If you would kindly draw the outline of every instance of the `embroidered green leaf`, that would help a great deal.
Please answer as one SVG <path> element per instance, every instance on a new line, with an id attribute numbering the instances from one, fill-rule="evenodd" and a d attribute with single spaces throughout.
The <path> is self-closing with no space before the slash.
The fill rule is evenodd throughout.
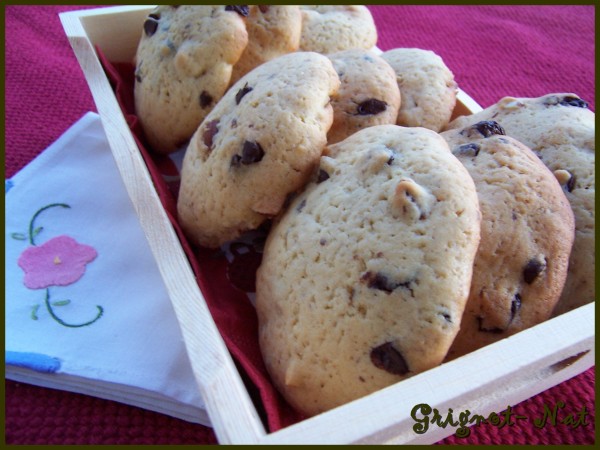
<path id="1" fill-rule="evenodd" d="M 34 231 L 33 229 L 32 236 L 35 237 L 42 231 L 43 231 L 43 227 L 39 226 L 41 227 L 37 227 Z"/>
<path id="2" fill-rule="evenodd" d="M 71 303 L 71 300 L 67 299 L 65 300 L 61 300 L 52 302 L 52 305 L 55 306 L 65 306 Z"/>
<path id="3" fill-rule="evenodd" d="M 11 234 L 11 237 L 16 240 L 26 240 L 27 238 L 27 236 L 23 233 L 18 233 L 16 232 Z"/>
<path id="4" fill-rule="evenodd" d="M 38 304 L 32 307 L 31 315 L 31 319 L 34 320 L 38 320 L 37 312 L 39 309 L 40 305 Z"/>

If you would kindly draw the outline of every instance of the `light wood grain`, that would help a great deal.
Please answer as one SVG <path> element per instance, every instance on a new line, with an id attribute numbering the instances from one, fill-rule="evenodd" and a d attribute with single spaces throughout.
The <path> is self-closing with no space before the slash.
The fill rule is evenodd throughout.
<path id="1" fill-rule="evenodd" d="M 153 187 L 151 178 L 130 132 L 94 50 L 97 44 L 111 61 L 132 61 L 143 19 L 152 6 L 106 8 L 61 14 L 61 20 L 85 75 L 99 112 L 115 160 L 160 270 L 179 322 L 191 364 L 219 442 L 237 444 L 268 444 L 433 443 L 453 433 L 453 428 L 434 428 L 423 434 L 415 434 L 410 411 L 418 403 L 427 403 L 443 412 L 451 408 L 457 412 L 467 410 L 483 415 L 502 410 L 584 371 L 594 365 L 594 304 L 590 304 L 368 396 L 271 434 L 266 433 L 238 372 L 210 314 L 181 245 Z M 463 91 L 459 91 L 454 116 L 478 112 L 482 108 Z M 564 368 L 560 361 L 585 352 L 582 358 Z"/>

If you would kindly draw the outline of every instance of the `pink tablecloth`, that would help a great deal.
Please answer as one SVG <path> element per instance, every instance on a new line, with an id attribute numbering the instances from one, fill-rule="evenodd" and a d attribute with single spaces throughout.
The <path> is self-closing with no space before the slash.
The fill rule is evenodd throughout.
<path id="1" fill-rule="evenodd" d="M 590 6 L 546 7 L 449 6 L 444 7 L 372 6 L 372 11 L 379 30 L 379 47 L 383 50 L 399 47 L 418 47 L 433 50 L 441 56 L 452 70 L 460 87 L 485 108 L 503 96 L 537 96 L 552 92 L 573 92 L 585 99 L 595 111 L 594 8 Z M 96 110 L 82 73 L 61 27 L 57 14 L 62 11 L 81 7 L 37 7 L 12 6 L 6 8 L 6 140 L 5 177 L 10 177 L 44 149 L 86 112 Z M 217 443 L 211 429 L 109 401 L 6 381 L 6 444 L 198 444 Z M 514 407 L 515 414 L 541 416 L 546 407 L 553 408 L 561 402 L 565 403 L 561 417 L 587 410 L 586 422 L 576 427 L 561 423 L 538 429 L 529 421 L 522 421 L 511 427 L 477 426 L 468 438 L 448 437 L 443 443 L 489 444 L 493 443 L 520 444 L 589 444 L 594 442 L 594 368 Z"/>

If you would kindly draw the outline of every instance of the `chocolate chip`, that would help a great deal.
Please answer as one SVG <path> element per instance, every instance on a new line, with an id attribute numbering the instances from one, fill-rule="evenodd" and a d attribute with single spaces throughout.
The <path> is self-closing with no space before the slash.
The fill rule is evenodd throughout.
<path id="1" fill-rule="evenodd" d="M 327 244 L 327 240 L 325 238 L 321 238 L 319 242 L 319 243 L 321 246 L 325 246 Z"/>
<path id="2" fill-rule="evenodd" d="M 318 173 L 317 179 L 317 183 L 319 184 L 325 181 L 330 178 L 330 175 L 325 171 L 326 170 L 320 169 Z"/>
<path id="3" fill-rule="evenodd" d="M 546 262 L 536 258 L 531 258 L 525 266 L 523 270 L 523 277 L 524 281 L 528 284 L 532 284 L 537 277 L 545 270 L 546 266 Z"/>
<path id="4" fill-rule="evenodd" d="M 151 36 L 154 35 L 157 30 L 159 23 L 159 21 L 160 17 L 156 14 L 150 14 L 146 20 L 145 21 L 143 25 L 144 30 L 147 36 Z"/>
<path id="5" fill-rule="evenodd" d="M 219 120 L 213 120 L 207 123 L 202 136 L 203 137 L 203 141 L 205 145 L 209 150 L 212 149 L 214 136 L 217 134 L 218 130 Z"/>
<path id="6" fill-rule="evenodd" d="M 588 108 L 588 104 L 582 99 L 578 97 L 570 96 L 565 96 L 561 98 L 557 96 L 551 96 L 546 98 L 544 102 L 545 105 L 550 106 L 560 105 L 565 106 L 571 106 L 583 108 Z"/>
<path id="7" fill-rule="evenodd" d="M 395 375 L 406 375 L 410 370 L 402 354 L 395 348 L 390 341 L 372 349 L 370 355 L 371 362 L 378 368 Z"/>
<path id="8" fill-rule="evenodd" d="M 264 14 L 267 13 L 270 8 L 270 5 L 264 5 L 260 4 L 262 5 L 258 5 L 260 12 Z"/>
<path id="9" fill-rule="evenodd" d="M 483 332 L 498 334 L 503 333 L 505 330 L 499 327 L 489 328 L 484 327 L 483 322 L 484 318 L 482 317 L 477 317 L 478 325 L 478 331 Z"/>
<path id="10" fill-rule="evenodd" d="M 506 134 L 504 130 L 497 122 L 493 121 L 480 121 L 472 126 L 472 128 L 478 131 L 482 135 L 487 138 L 493 135 L 504 135 Z"/>
<path id="11" fill-rule="evenodd" d="M 374 98 L 365 101 L 361 103 L 357 106 L 357 115 L 374 115 L 385 111 L 387 107 L 387 103 L 383 101 Z"/>
<path id="12" fill-rule="evenodd" d="M 567 96 L 564 97 L 564 98 L 560 100 L 559 104 L 565 106 L 573 106 L 583 108 L 587 108 L 588 104 L 584 100 L 577 97 Z"/>
<path id="13" fill-rule="evenodd" d="M 395 157 L 393 153 L 386 162 L 386 164 L 391 166 L 393 163 L 395 159 Z"/>
<path id="14" fill-rule="evenodd" d="M 236 104 L 239 105 L 240 102 L 243 97 L 248 93 L 254 89 L 252 87 L 248 87 L 248 86 L 247 82 L 244 87 L 238 91 L 235 97 Z"/>
<path id="15" fill-rule="evenodd" d="M 213 100 L 212 96 L 205 91 L 202 91 L 202 92 L 199 97 L 199 102 L 201 107 L 204 108 L 208 107 L 212 102 Z"/>
<path id="16" fill-rule="evenodd" d="M 520 294 L 516 293 L 511 303 L 511 316 L 509 321 L 509 325 L 510 325 L 516 316 L 521 307 L 521 301 L 522 299 Z"/>
<path id="17" fill-rule="evenodd" d="M 414 293 L 411 287 L 410 288 L 411 281 L 401 282 L 396 282 L 390 279 L 386 276 L 380 273 L 374 273 L 370 271 L 366 271 L 361 277 L 361 281 L 366 282 L 369 288 L 383 291 L 389 294 L 399 287 L 401 287 L 409 290 L 412 296 L 414 297 Z"/>
<path id="18" fill-rule="evenodd" d="M 478 154 L 480 150 L 480 146 L 478 144 L 474 143 L 467 143 L 469 144 L 464 144 L 454 148 L 453 153 L 460 156 L 467 156 L 476 157 Z"/>
<path id="19" fill-rule="evenodd" d="M 249 165 L 255 163 L 260 162 L 264 156 L 264 151 L 259 143 L 255 142 L 245 141 L 243 147 L 241 156 L 236 154 L 232 158 L 231 162 L 231 166 L 237 167 L 241 164 L 245 165 Z"/>
<path id="20" fill-rule="evenodd" d="M 224 7 L 226 11 L 232 11 L 237 12 L 240 16 L 247 17 L 249 14 L 249 9 L 248 5 L 228 5 Z"/>

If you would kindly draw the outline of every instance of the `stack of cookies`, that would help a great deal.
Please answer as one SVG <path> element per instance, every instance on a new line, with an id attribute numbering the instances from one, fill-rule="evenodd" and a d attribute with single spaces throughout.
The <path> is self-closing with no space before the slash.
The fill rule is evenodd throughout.
<path id="1" fill-rule="evenodd" d="M 594 300 L 594 207 L 595 115 L 576 94 L 551 94 L 538 98 L 505 98 L 478 114 L 452 119 L 458 89 L 453 75 L 440 56 L 425 49 L 401 48 L 376 53 L 377 32 L 369 10 L 363 6 L 199 6 L 158 6 L 145 21 L 136 59 L 135 107 L 150 148 L 164 155 L 185 147 L 178 203 L 178 220 L 193 245 L 218 248 L 267 223 L 271 225 L 256 278 L 256 304 L 261 352 L 274 384 L 293 407 L 308 415 L 318 414 L 470 352 Z"/>

